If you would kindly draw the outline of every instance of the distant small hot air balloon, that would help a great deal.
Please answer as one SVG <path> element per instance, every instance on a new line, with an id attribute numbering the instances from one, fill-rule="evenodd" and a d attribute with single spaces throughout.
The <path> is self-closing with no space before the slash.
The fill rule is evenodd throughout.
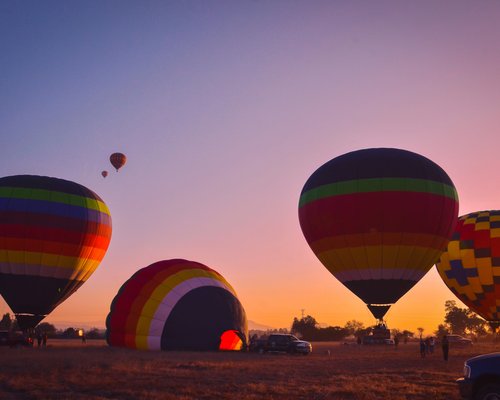
<path id="1" fill-rule="evenodd" d="M 126 156 L 122 153 L 112 153 L 110 157 L 110 161 L 113 166 L 116 170 L 117 171 L 122 167 L 123 167 L 127 160 Z"/>
<path id="2" fill-rule="evenodd" d="M 447 248 L 436 265 L 439 274 L 449 289 L 465 304 L 471 309 L 493 325 L 500 322 L 500 210 L 495 210 L 470 213 L 459 218 Z"/>
<path id="3" fill-rule="evenodd" d="M 106 178 L 108 176 L 108 172 L 105 170 L 101 172 L 101 175 L 104 177 L 102 178 Z"/>
<path id="4" fill-rule="evenodd" d="M 111 218 L 108 208 L 101 198 L 92 191 L 78 183 L 50 177 L 23 175 L 0 178 L 0 293 L 15 314 L 19 325 L 23 330 L 33 328 L 49 313 L 79 288 L 89 277 L 98 266 L 105 254 L 111 238 Z"/>
<path id="5" fill-rule="evenodd" d="M 306 182 L 302 191 L 299 204 L 299 220 L 305 238 L 314 253 L 329 271 L 349 289 L 366 303 L 375 318 L 382 319 L 389 307 L 405 294 L 424 276 L 437 260 L 446 247 L 458 215 L 458 197 L 452 181 L 443 169 L 430 160 L 418 154 L 400 149 L 380 148 L 359 150 L 336 157 L 317 169 Z"/>

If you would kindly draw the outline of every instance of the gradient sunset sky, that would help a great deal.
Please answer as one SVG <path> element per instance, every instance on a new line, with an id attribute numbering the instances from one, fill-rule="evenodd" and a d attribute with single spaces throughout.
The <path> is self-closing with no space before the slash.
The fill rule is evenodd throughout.
<path id="1" fill-rule="evenodd" d="M 460 215 L 477 210 L 500 208 L 499 159 L 497 146 L 500 142 L 500 2 L 492 1 L 201 1 L 5 1 L 0 2 L 0 175 L 32 174 L 53 176 L 78 182 L 97 192 L 109 206 L 113 220 L 113 237 L 106 257 L 91 278 L 45 320 L 57 325 L 82 323 L 103 327 L 109 306 L 119 287 L 137 270 L 161 259 L 182 258 L 198 261 L 219 271 L 235 288 L 250 320 L 274 327 L 287 327 L 303 309 L 322 323 L 339 326 L 354 318 L 370 326 L 375 321 L 364 304 L 325 269 L 309 248 L 300 229 L 297 212 L 300 191 L 310 174 L 329 159 L 353 150 L 372 147 L 396 147 L 420 153 L 442 166 L 454 182 L 460 199 Z M 386 316 L 389 327 L 414 330 L 421 326 L 429 334 L 443 321 L 445 300 L 455 299 L 433 268 Z M 125 152 L 130 160 L 119 173 L 114 172 L 107 159 L 115 151 Z M 104 180 L 99 173 L 106 168 L 111 174 Z M 0 300 L 1 314 L 11 310 Z"/>

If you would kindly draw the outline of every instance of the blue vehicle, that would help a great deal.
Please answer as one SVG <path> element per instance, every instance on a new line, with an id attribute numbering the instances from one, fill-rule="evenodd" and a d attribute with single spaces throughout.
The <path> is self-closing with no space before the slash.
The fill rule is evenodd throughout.
<path id="1" fill-rule="evenodd" d="M 464 377 L 457 380 L 459 388 L 460 394 L 464 399 L 475 400 L 500 400 L 500 353 L 492 353 L 478 356 L 467 360 L 464 365 Z"/>

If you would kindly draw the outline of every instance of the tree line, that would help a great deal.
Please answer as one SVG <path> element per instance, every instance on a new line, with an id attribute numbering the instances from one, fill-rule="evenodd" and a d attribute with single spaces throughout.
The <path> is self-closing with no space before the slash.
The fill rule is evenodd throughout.
<path id="1" fill-rule="evenodd" d="M 42 322 L 35 327 L 35 333 L 47 334 L 47 337 L 52 338 L 60 338 L 62 339 L 79 338 L 79 328 L 69 327 L 65 329 L 58 329 L 52 324 L 46 322 Z M 20 329 L 18 325 L 17 320 L 8 313 L 5 313 L 0 321 L 0 331 L 19 331 Z M 105 332 L 96 328 L 92 328 L 84 331 L 85 337 L 88 339 L 105 339 Z"/>
<path id="2" fill-rule="evenodd" d="M 426 336 L 432 336 L 441 337 L 446 334 L 456 334 L 472 337 L 476 339 L 492 335 L 496 338 L 499 325 L 498 323 L 489 323 L 467 308 L 462 308 L 457 305 L 456 301 L 452 300 L 445 301 L 445 315 L 444 322 L 438 326 L 436 330 Z M 308 315 L 300 319 L 294 318 L 290 332 L 306 340 L 313 341 L 340 341 L 351 336 L 358 337 L 370 334 L 374 326 L 366 327 L 362 322 L 355 320 L 348 321 L 344 326 L 338 326 L 320 327 L 318 323 L 314 317 Z M 393 337 L 397 337 L 402 340 L 406 341 L 417 336 L 414 332 L 408 330 L 392 329 L 391 333 Z M 424 328 L 417 328 L 419 338 L 424 336 Z"/>

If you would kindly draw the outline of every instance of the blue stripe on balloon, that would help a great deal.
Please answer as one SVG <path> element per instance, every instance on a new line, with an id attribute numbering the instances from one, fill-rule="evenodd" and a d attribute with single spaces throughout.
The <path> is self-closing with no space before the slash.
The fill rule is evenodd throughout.
<path id="1" fill-rule="evenodd" d="M 111 224 L 111 220 L 108 214 L 95 210 L 79 206 L 50 201 L 12 198 L 4 198 L 0 197 L 0 211 L 12 211 L 38 213 L 88 220 L 109 225 Z"/>

